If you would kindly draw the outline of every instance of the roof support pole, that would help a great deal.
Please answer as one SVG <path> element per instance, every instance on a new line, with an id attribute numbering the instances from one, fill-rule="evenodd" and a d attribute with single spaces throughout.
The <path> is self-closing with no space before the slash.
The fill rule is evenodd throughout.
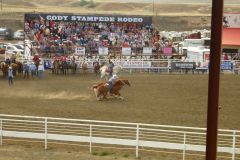
<path id="1" fill-rule="evenodd" d="M 222 28 L 223 6 L 223 0 L 212 0 L 212 10 L 211 31 L 211 37 L 210 58 L 209 83 L 208 84 L 208 102 L 207 123 L 207 134 L 206 138 L 207 142 L 206 149 L 206 160 L 216 160 L 217 156 L 217 144 L 218 122 L 218 117 L 219 95 L 219 90 L 220 68 L 221 49 L 222 37 Z"/>

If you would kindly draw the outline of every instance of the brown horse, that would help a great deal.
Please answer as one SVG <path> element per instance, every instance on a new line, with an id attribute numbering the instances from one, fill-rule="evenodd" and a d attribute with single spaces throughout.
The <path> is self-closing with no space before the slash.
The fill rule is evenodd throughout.
<path id="1" fill-rule="evenodd" d="M 16 76 L 17 75 L 18 67 L 17 63 L 11 63 L 10 66 L 12 67 L 13 75 Z"/>
<path id="2" fill-rule="evenodd" d="M 23 64 L 21 62 L 17 61 L 15 63 L 11 63 L 10 66 L 4 62 L 1 62 L 1 69 L 3 73 L 3 77 L 6 77 L 7 75 L 8 69 L 11 65 L 13 71 L 13 75 L 16 76 L 18 72 L 19 75 L 22 75 L 23 71 Z"/>
<path id="3" fill-rule="evenodd" d="M 93 65 L 94 72 L 96 76 L 100 74 L 100 67 L 101 67 L 99 63 L 100 62 L 94 62 Z"/>
<path id="4" fill-rule="evenodd" d="M 97 84 L 99 85 L 94 85 L 93 88 L 95 95 L 97 99 L 98 100 L 107 99 L 107 95 L 109 90 L 109 86 L 107 82 L 103 82 L 101 83 Z M 117 79 L 113 86 L 112 91 L 112 92 L 115 98 L 116 97 L 122 99 L 124 99 L 121 95 L 119 91 L 121 90 L 124 85 L 126 85 L 130 86 L 130 84 L 128 80 L 119 78 L 120 79 Z"/>
<path id="5" fill-rule="evenodd" d="M 9 65 L 4 62 L 1 62 L 1 66 L 0 64 L 2 72 L 3 73 L 3 77 L 6 77 L 7 76 L 7 72 L 8 72 Z"/>
<path id="6" fill-rule="evenodd" d="M 56 75 L 61 74 L 66 75 L 67 73 L 68 66 L 66 61 L 54 60 L 53 62 L 53 66 L 52 73 L 54 74 L 58 74 Z"/>
<path id="7" fill-rule="evenodd" d="M 23 63 L 22 62 L 16 61 L 17 69 L 18 74 L 21 75 L 22 75 L 23 71 Z"/>
<path id="8" fill-rule="evenodd" d="M 59 74 L 60 71 L 59 60 L 54 60 L 53 62 L 52 73 L 55 74 Z"/>
<path id="9" fill-rule="evenodd" d="M 77 63 L 75 62 L 70 62 L 72 63 L 68 64 L 68 70 L 69 68 L 72 72 L 72 74 L 76 74 L 77 70 Z"/>

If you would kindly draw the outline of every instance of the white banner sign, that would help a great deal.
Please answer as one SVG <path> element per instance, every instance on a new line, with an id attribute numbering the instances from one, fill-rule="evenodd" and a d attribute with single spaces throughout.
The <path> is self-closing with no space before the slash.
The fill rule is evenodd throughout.
<path id="1" fill-rule="evenodd" d="M 223 27 L 236 28 L 240 28 L 240 14 L 224 14 L 223 19 Z"/>
<path id="2" fill-rule="evenodd" d="M 131 56 L 131 48 L 129 47 L 123 47 L 122 50 L 122 55 L 125 56 Z"/>
<path id="3" fill-rule="evenodd" d="M 99 55 L 105 56 L 103 55 L 108 55 L 108 48 L 106 47 L 99 47 L 98 50 Z"/>
<path id="4" fill-rule="evenodd" d="M 143 47 L 143 54 L 146 55 L 152 55 L 152 48 L 150 47 Z"/>
<path id="5" fill-rule="evenodd" d="M 75 55 L 80 56 L 84 56 L 85 54 L 85 47 L 76 47 L 75 50 Z"/>
<path id="6" fill-rule="evenodd" d="M 149 62 L 145 61 L 116 61 L 114 62 L 115 66 L 118 65 L 124 68 L 150 68 L 151 66 L 151 62 L 147 61 Z"/>

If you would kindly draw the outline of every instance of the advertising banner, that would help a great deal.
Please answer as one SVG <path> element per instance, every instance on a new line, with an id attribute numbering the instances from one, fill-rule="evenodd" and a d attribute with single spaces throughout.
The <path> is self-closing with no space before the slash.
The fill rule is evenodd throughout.
<path id="1" fill-rule="evenodd" d="M 225 13 L 223 17 L 223 27 L 234 28 L 240 28 L 240 14 L 229 14 Z"/>
<path id="2" fill-rule="evenodd" d="M 129 47 L 123 47 L 122 50 L 122 55 L 125 56 L 131 56 L 131 48 Z"/>
<path id="3" fill-rule="evenodd" d="M 171 65 L 171 69 L 173 70 L 186 69 L 193 70 L 191 69 L 196 69 L 196 63 L 194 62 L 172 62 Z"/>
<path id="4" fill-rule="evenodd" d="M 167 69 L 168 67 L 168 61 L 157 61 L 155 62 L 150 62 L 153 64 L 151 66 L 154 68 L 163 68 Z"/>
<path id="5" fill-rule="evenodd" d="M 115 65 L 119 65 L 124 68 L 150 68 L 151 66 L 151 62 L 147 61 L 115 61 L 114 63 Z"/>
<path id="6" fill-rule="evenodd" d="M 163 49 L 163 54 L 166 56 L 171 56 L 172 54 L 172 47 L 166 47 L 164 48 Z"/>
<path id="7" fill-rule="evenodd" d="M 99 47 L 98 50 L 99 55 L 104 56 L 108 55 L 108 48 L 106 47 Z"/>
<path id="8" fill-rule="evenodd" d="M 143 55 L 152 55 L 152 47 L 143 47 Z"/>
<path id="9" fill-rule="evenodd" d="M 106 23 L 137 23 L 152 24 L 152 17 L 148 16 L 137 16 L 115 15 L 106 16 L 108 15 L 82 15 L 64 14 L 56 14 L 48 13 L 50 14 L 42 13 L 34 13 L 30 14 L 25 14 L 25 20 L 31 20 L 38 19 L 50 21 L 57 21 L 76 22 L 84 22 L 101 23 L 99 22 Z"/>
<path id="10" fill-rule="evenodd" d="M 221 69 L 224 70 L 232 70 L 232 62 L 230 61 L 222 61 L 221 65 Z"/>
<path id="11" fill-rule="evenodd" d="M 85 54 L 85 47 L 76 47 L 75 50 L 75 55 L 80 56 L 84 56 Z"/>

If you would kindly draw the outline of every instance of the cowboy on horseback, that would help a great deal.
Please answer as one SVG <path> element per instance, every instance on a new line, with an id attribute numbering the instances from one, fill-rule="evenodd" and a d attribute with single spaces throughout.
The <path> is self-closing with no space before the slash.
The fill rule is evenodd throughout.
<path id="1" fill-rule="evenodd" d="M 112 76 L 108 81 L 109 88 L 108 86 L 109 91 L 109 95 L 113 94 L 112 93 L 112 90 L 113 86 L 118 78 L 119 77 L 115 74 L 112 75 Z"/>
<path id="2" fill-rule="evenodd" d="M 6 64 L 10 66 L 11 62 L 10 58 L 8 56 L 5 61 Z"/>
<path id="3" fill-rule="evenodd" d="M 112 76 L 114 64 L 109 58 L 109 67 L 108 65 L 109 69 L 109 76 Z"/>

